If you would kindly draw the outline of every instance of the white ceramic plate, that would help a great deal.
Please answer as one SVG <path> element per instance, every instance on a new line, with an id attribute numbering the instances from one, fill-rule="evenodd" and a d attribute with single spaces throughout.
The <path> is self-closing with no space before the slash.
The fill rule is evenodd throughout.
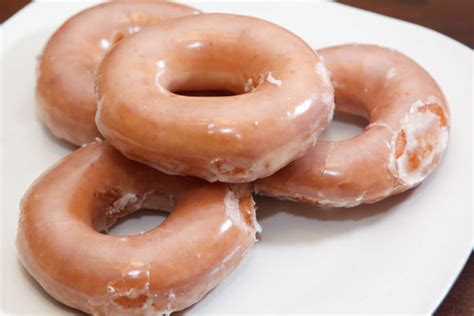
<path id="1" fill-rule="evenodd" d="M 372 206 L 326 210 L 258 197 L 258 216 L 263 228 L 261 239 L 234 273 L 186 314 L 330 312 L 389 312 L 432 313 L 454 281 L 471 250 L 472 201 L 471 164 L 472 50 L 442 35 L 418 26 L 329 2 L 221 2 L 190 3 L 206 12 L 228 12 L 252 15 L 278 23 L 299 35 L 315 48 L 350 42 L 374 43 L 395 48 L 412 57 L 431 73 L 443 89 L 451 106 L 452 131 L 447 154 L 437 171 L 416 189 Z M 49 298 L 18 263 L 14 244 L 19 202 L 29 184 L 53 163 L 71 151 L 72 147 L 52 137 L 35 115 L 34 96 L 36 58 L 52 31 L 70 16 L 90 4 L 73 2 L 43 2 L 29 5 L 3 25 L 2 90 L 2 212 L 2 311 L 6 314 L 37 314 L 53 315 L 73 312 Z M 138 223 L 138 219 L 124 224 L 123 230 Z"/>

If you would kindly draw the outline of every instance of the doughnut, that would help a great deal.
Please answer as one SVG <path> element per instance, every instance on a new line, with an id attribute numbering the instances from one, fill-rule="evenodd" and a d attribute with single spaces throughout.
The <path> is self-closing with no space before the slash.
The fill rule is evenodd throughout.
<path id="1" fill-rule="evenodd" d="M 105 142 L 90 144 L 72 153 L 43 174 L 28 190 L 22 201 L 17 240 L 20 260 L 29 272 L 52 297 L 69 306 L 94 315 L 159 315 L 183 309 L 199 300 L 235 268 L 255 241 L 255 236 L 259 226 L 255 219 L 254 204 L 248 184 L 238 184 L 210 183 L 194 178 L 170 176 L 127 159 Z M 102 233 L 114 224 L 117 219 L 142 208 L 172 211 L 162 224 L 147 232 L 125 236 L 115 236 Z"/>
<path id="2" fill-rule="evenodd" d="M 123 38 L 137 31 L 146 26 L 171 18 L 198 13 L 195 9 L 183 5 L 147 0 L 125 1 L 104 3 L 82 11 L 65 22 L 52 36 L 47 43 L 39 60 L 38 75 L 36 91 L 38 112 L 40 117 L 54 135 L 76 145 L 80 145 L 93 141 L 96 137 L 100 137 L 94 121 L 97 100 L 94 91 L 94 79 L 96 71 L 105 54 L 117 43 Z"/>
<path id="3" fill-rule="evenodd" d="M 96 79 L 98 102 L 96 121 L 99 130 L 106 140 L 129 158 L 146 164 L 168 174 L 196 176 L 208 180 L 234 183 L 247 182 L 270 175 L 300 156 L 311 146 L 332 118 L 334 106 L 333 88 L 326 70 L 318 55 L 302 40 L 285 29 L 266 21 L 250 17 L 226 14 L 202 14 L 174 19 L 146 29 L 125 39 L 107 55 L 100 67 Z M 197 91 L 212 90 L 230 91 L 234 95 L 212 96 L 180 95 L 180 91 Z"/>
<path id="4" fill-rule="evenodd" d="M 255 190 L 261 194 L 286 199 L 331 207 L 351 207 L 363 203 L 373 203 L 411 188 L 421 183 L 438 165 L 447 146 L 449 130 L 449 109 L 442 92 L 432 77 L 418 64 L 406 56 L 394 50 L 372 45 L 344 45 L 318 50 L 330 72 L 335 91 L 336 110 L 366 117 L 369 123 L 361 134 L 349 139 L 333 142 L 320 141 L 302 157 L 270 177 L 258 180 L 255 184 Z"/>

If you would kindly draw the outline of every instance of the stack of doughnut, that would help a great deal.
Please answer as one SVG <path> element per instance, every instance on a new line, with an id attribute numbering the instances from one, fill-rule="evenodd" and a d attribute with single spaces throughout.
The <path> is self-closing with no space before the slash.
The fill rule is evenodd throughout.
<path id="1" fill-rule="evenodd" d="M 376 202 L 420 184 L 439 163 L 448 141 L 449 115 L 447 103 L 438 85 L 422 67 L 400 52 L 379 46 L 352 44 L 314 50 L 296 35 L 272 23 L 252 17 L 224 14 L 205 14 L 184 5 L 157 1 L 118 1 L 98 5 L 81 12 L 64 23 L 49 40 L 40 59 L 37 87 L 38 111 L 41 118 L 54 135 L 81 147 L 51 167 L 29 189 L 22 200 L 17 239 L 18 254 L 25 268 L 53 298 L 69 306 L 92 315 L 158 315 L 184 309 L 201 299 L 234 269 L 255 242 L 259 229 L 252 193 L 328 207 L 347 207 Z M 126 236 L 107 235 L 107 230 L 120 218 L 141 209 L 165 210 L 171 212 L 162 224 L 148 232 Z M 339 111 L 366 117 L 369 123 L 362 133 L 352 138 L 334 142 L 317 141 L 319 136 L 332 120 L 335 107 Z"/>

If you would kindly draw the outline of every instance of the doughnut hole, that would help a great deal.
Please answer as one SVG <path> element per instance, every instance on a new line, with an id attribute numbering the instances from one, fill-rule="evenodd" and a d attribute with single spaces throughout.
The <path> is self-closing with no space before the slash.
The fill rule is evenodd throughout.
<path id="1" fill-rule="evenodd" d="M 177 95 L 186 96 L 216 97 L 233 96 L 253 92 L 265 82 L 266 76 L 272 67 L 271 62 L 264 58 L 266 53 L 255 48 L 242 47 L 237 41 L 231 39 L 227 41 L 219 39 L 217 40 L 187 40 L 177 44 L 178 48 L 174 48 L 174 60 L 160 60 L 156 61 L 157 69 L 156 78 L 157 85 Z"/>
<path id="2" fill-rule="evenodd" d="M 97 188 L 94 193 L 94 202 L 96 203 L 92 217 L 92 223 L 95 230 L 102 233 L 117 236 L 123 236 L 143 234 L 161 225 L 175 206 L 175 202 L 173 197 L 161 194 L 157 192 L 151 192 L 144 194 L 136 194 L 124 191 L 119 188 L 111 187 Z M 226 206 L 229 216 L 236 221 L 251 227 L 259 226 L 252 211 L 254 208 L 254 202 L 251 194 L 245 191 L 243 186 L 234 186 L 234 191 L 229 191 L 228 196 L 232 198 Z"/>
<path id="3" fill-rule="evenodd" d="M 140 209 L 135 211 L 120 218 L 107 230 L 107 234 L 112 235 L 119 236 L 136 235 L 144 233 L 158 226 L 166 220 L 168 213 L 164 211 L 148 209 Z"/>
<path id="4" fill-rule="evenodd" d="M 126 193 L 118 188 L 111 188 L 110 187 L 97 189 L 94 194 L 97 205 L 95 213 L 92 221 L 95 229 L 99 232 L 111 235 L 119 236 L 136 235 L 142 234 L 157 227 L 165 221 L 172 207 L 172 203 L 170 197 L 154 193 L 143 195 L 131 193 Z"/>
<path id="5" fill-rule="evenodd" d="M 209 97 L 213 96 L 215 97 L 232 96 L 236 95 L 234 92 L 226 90 L 200 90 L 196 91 L 190 90 L 181 90 L 177 91 L 172 92 L 177 95 L 186 96 L 205 97 Z"/>
<path id="6" fill-rule="evenodd" d="M 335 142 L 350 139 L 362 134 L 370 122 L 371 103 L 367 93 L 367 89 L 362 85 L 357 82 L 350 81 L 348 78 L 338 78 L 332 77 L 333 82 L 335 99 L 335 110 L 333 120 L 320 136 L 321 141 Z"/>
<path id="7" fill-rule="evenodd" d="M 320 136 L 319 140 L 324 141 L 339 141 L 352 138 L 362 133 L 368 124 L 368 120 L 364 116 L 347 113 L 340 111 L 335 111 L 334 115 L 333 120 Z"/>

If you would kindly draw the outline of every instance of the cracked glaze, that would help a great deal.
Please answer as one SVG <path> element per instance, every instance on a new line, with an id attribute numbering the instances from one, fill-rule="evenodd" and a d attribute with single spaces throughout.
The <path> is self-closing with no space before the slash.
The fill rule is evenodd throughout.
<path id="1" fill-rule="evenodd" d="M 335 88 L 336 109 L 340 111 L 367 117 L 370 123 L 362 133 L 350 139 L 334 142 L 319 142 L 302 157 L 270 177 L 258 180 L 255 184 L 255 190 L 261 194 L 286 199 L 333 207 L 351 207 L 363 203 L 373 203 L 387 197 L 404 191 L 421 183 L 437 166 L 447 146 L 449 131 L 449 110 L 445 99 L 439 87 L 427 72 L 412 60 L 396 51 L 373 45 L 344 45 L 318 50 L 330 72 Z"/>
<path id="2" fill-rule="evenodd" d="M 194 178 L 170 176 L 125 158 L 108 144 L 103 142 L 90 144 L 72 153 L 43 174 L 30 188 L 22 200 L 17 241 L 19 256 L 23 264 L 29 272 L 51 296 L 64 304 L 94 315 L 158 315 L 184 309 L 198 301 L 235 268 L 255 241 L 256 233 L 260 228 L 255 219 L 254 205 L 249 186 L 245 184 L 232 185 L 219 183 L 213 184 Z M 114 236 L 103 233 L 119 218 L 140 209 L 147 208 L 172 211 L 166 220 L 156 228 L 136 235 Z"/>
<path id="3" fill-rule="evenodd" d="M 298 37 L 284 29 L 269 22 L 255 18 L 224 14 L 203 14 L 170 20 L 155 27 L 150 27 L 126 39 L 109 53 L 101 65 L 96 84 L 98 96 L 101 103 L 96 116 L 97 125 L 102 134 L 111 144 L 128 157 L 170 174 L 193 175 L 210 181 L 247 182 L 272 174 L 303 154 L 315 141 L 332 117 L 334 101 L 333 89 L 327 72 L 318 55 Z M 175 91 L 226 90 L 236 95 L 203 97 L 178 95 Z"/>
<path id="4" fill-rule="evenodd" d="M 138 31 L 144 27 L 155 24 L 167 19 L 198 13 L 195 9 L 183 5 L 146 0 L 130 1 L 111 2 L 98 5 L 83 11 L 67 20 L 52 36 L 45 47 L 39 62 L 39 75 L 37 83 L 37 92 L 38 108 L 41 118 L 55 135 L 77 145 L 81 145 L 93 141 L 95 137 L 101 136 L 95 125 L 94 117 L 96 110 L 96 97 L 94 93 L 94 77 L 97 69 L 104 56 L 113 46 L 124 38 Z"/>

